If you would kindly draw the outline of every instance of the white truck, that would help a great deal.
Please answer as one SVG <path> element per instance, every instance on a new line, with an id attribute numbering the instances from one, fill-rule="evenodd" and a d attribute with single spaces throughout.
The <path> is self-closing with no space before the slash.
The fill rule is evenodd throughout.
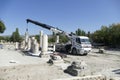
<path id="1" fill-rule="evenodd" d="M 72 35 L 71 40 L 71 46 L 69 50 L 69 53 L 76 54 L 86 55 L 90 52 L 92 48 L 90 47 L 92 47 L 90 41 L 88 37 L 84 36 L 78 36 Z"/>
<path id="2" fill-rule="evenodd" d="M 92 48 L 91 49 L 91 44 L 88 37 L 84 36 L 78 36 L 70 34 L 68 34 L 62 30 L 59 29 L 49 25 L 35 21 L 34 21 L 30 19 L 25 20 L 28 22 L 26 23 L 30 22 L 37 25 L 49 30 L 50 30 L 56 33 L 60 33 L 65 35 L 70 39 L 70 43 L 64 45 L 65 50 L 69 53 L 77 54 L 86 55 L 90 52 Z M 63 49 L 63 46 L 62 47 Z"/>

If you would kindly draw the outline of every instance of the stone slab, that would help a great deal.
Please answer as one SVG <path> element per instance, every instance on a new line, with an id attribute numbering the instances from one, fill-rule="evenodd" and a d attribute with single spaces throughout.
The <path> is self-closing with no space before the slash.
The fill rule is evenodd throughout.
<path id="1" fill-rule="evenodd" d="M 107 76 L 101 75 L 93 75 L 89 76 L 79 77 L 65 78 L 59 79 L 53 79 L 56 80 L 107 80 L 106 77 Z"/>

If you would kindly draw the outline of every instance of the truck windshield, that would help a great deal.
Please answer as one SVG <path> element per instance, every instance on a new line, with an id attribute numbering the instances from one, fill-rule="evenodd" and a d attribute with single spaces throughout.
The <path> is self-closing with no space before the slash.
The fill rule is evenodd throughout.
<path id="1" fill-rule="evenodd" d="M 81 44 L 82 43 L 90 44 L 90 43 L 89 39 L 79 39 L 81 40 Z"/>

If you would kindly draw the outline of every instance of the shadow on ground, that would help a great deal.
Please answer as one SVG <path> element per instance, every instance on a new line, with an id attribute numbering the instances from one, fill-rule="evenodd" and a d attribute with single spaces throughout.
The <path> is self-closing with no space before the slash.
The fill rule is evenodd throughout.
<path id="1" fill-rule="evenodd" d="M 119 74 L 120 76 L 120 69 L 117 69 L 112 71 L 113 72 L 116 74 Z"/>
<path id="2" fill-rule="evenodd" d="M 85 56 L 87 55 L 75 54 L 70 53 L 63 51 L 57 51 L 61 54 L 69 55 L 76 56 Z"/>
<path id="3" fill-rule="evenodd" d="M 22 55 L 25 56 L 30 56 L 34 57 L 38 57 L 40 56 L 36 55 L 29 54 L 29 51 L 22 51 Z"/>

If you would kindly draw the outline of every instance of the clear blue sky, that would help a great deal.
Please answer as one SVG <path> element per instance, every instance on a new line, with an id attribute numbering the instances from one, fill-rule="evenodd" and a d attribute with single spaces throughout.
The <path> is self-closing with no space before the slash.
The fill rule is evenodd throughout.
<path id="1" fill-rule="evenodd" d="M 51 33 L 51 32 L 36 25 L 29 23 L 27 26 L 26 20 L 27 18 L 51 25 L 59 28 L 67 32 L 73 32 L 79 28 L 87 32 L 88 31 L 93 32 L 96 30 L 100 29 L 102 25 L 104 25 L 108 26 L 113 23 L 120 23 L 120 0 L 0 0 L 0 18 L 5 24 L 7 29 L 6 30 L 4 33 L 5 34 L 0 34 L 1 35 L 11 35 L 14 30 L 18 27 L 19 29 L 20 34 L 24 34 L 27 27 L 28 25 L 29 33 L 32 34 L 39 34 L 39 31 L 42 30 L 46 33 Z"/>

